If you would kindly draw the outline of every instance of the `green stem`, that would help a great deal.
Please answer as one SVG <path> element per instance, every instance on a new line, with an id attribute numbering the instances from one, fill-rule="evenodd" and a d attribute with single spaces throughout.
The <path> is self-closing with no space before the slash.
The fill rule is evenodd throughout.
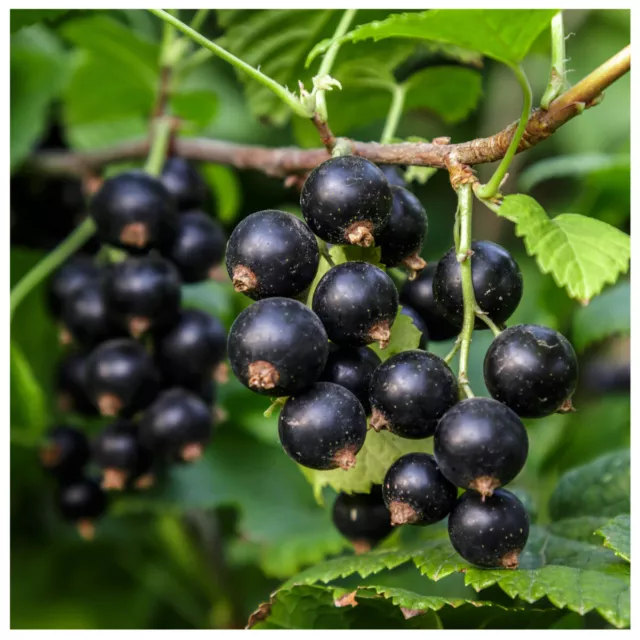
<path id="1" fill-rule="evenodd" d="M 547 110 L 551 102 L 562 93 L 564 89 L 566 72 L 565 67 L 565 37 L 562 11 L 559 11 L 552 20 L 551 27 L 552 61 L 549 82 L 540 102 L 541 109 Z"/>
<path id="2" fill-rule="evenodd" d="M 399 85 L 394 85 L 391 104 L 380 140 L 380 144 L 386 144 L 391 142 L 395 135 L 404 107 L 407 90 L 406 85 L 401 84 Z"/>
<path id="3" fill-rule="evenodd" d="M 458 337 L 449 353 L 445 356 L 444 361 L 448 364 L 449 364 L 457 352 L 460 350 L 461 342 L 460 338 Z"/>
<path id="4" fill-rule="evenodd" d="M 164 10 L 158 9 L 147 9 L 151 13 L 169 23 L 203 47 L 245 73 L 269 89 L 298 115 L 305 118 L 312 116 L 297 97 L 277 82 L 205 37 Z"/>
<path id="5" fill-rule="evenodd" d="M 511 67 L 520 85 L 523 92 L 523 106 L 520 120 L 507 151 L 498 167 L 487 184 L 480 186 L 477 191 L 480 198 L 491 198 L 496 195 L 514 157 L 526 128 L 532 105 L 532 92 L 528 80 L 520 65 Z"/>
<path id="6" fill-rule="evenodd" d="M 333 36 L 333 42 L 324 57 L 318 72 L 318 76 L 329 75 L 340 48 L 341 44 L 339 40 L 348 30 L 357 12 L 357 9 L 347 9 L 344 13 Z M 316 98 L 316 112 L 322 121 L 327 122 L 328 118 L 328 114 L 326 102 L 325 90 L 318 90 Z"/>
<path id="7" fill-rule="evenodd" d="M 276 398 L 268 408 L 263 413 L 264 417 L 268 418 L 272 416 L 275 411 L 279 412 L 286 402 L 289 397 L 283 396 L 285 397 L 280 397 Z"/>
<path id="8" fill-rule="evenodd" d="M 483 312 L 477 307 L 475 311 L 476 316 L 484 322 L 489 328 L 493 334 L 496 338 L 501 332 L 500 328 L 495 324 L 487 314 Z"/>
<path id="9" fill-rule="evenodd" d="M 94 233 L 96 228 L 94 222 L 91 218 L 87 218 L 63 241 L 52 251 L 33 267 L 12 289 L 10 295 L 10 319 L 12 319 L 17 308 L 28 293 L 82 246 Z"/>
<path id="10" fill-rule="evenodd" d="M 161 172 L 166 158 L 169 142 L 171 135 L 172 124 L 170 118 L 164 117 L 156 119 L 153 125 L 151 146 L 145 166 L 145 171 L 154 176 L 159 176 Z"/>

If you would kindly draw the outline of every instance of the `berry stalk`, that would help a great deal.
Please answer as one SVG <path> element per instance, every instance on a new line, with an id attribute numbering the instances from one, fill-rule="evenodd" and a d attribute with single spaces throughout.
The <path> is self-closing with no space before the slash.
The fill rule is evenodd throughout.
<path id="1" fill-rule="evenodd" d="M 392 100 L 380 140 L 381 145 L 390 143 L 395 135 L 404 107 L 407 90 L 406 85 L 393 85 Z"/>

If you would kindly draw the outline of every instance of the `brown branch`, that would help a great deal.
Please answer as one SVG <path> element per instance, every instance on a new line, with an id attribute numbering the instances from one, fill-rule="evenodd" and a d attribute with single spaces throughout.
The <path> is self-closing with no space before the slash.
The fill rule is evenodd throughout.
<path id="1" fill-rule="evenodd" d="M 311 118 L 312 122 L 318 131 L 322 144 L 330 154 L 336 145 L 336 139 L 327 122 L 325 121 L 317 113 Z"/>
<path id="2" fill-rule="evenodd" d="M 517 125 L 517 121 L 493 136 L 456 144 L 422 143 L 379 144 L 352 141 L 354 152 L 377 163 L 428 166 L 438 168 L 448 168 L 453 164 L 471 166 L 500 160 L 504 155 Z M 325 148 L 306 150 L 293 147 L 273 148 L 236 144 L 220 140 L 197 139 L 176 139 L 174 153 L 193 160 L 230 165 L 240 169 L 255 169 L 276 177 L 283 177 L 309 171 L 331 156 Z M 520 152 L 540 143 L 573 118 L 600 101 L 602 91 L 630 70 L 630 45 L 603 64 L 551 103 L 547 111 L 539 109 L 532 113 L 518 150 Z M 113 162 L 144 157 L 148 150 L 148 140 L 125 142 L 110 148 L 86 152 L 44 151 L 35 154 L 30 161 L 31 167 L 51 173 L 83 175 Z"/>

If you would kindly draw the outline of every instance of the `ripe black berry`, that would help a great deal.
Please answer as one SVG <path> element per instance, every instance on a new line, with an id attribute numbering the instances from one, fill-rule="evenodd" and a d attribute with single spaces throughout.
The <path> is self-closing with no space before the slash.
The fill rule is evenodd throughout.
<path id="1" fill-rule="evenodd" d="M 334 525 L 342 535 L 352 542 L 356 553 L 363 553 L 369 551 L 390 534 L 393 529 L 390 520 L 390 514 L 382 498 L 382 487 L 378 485 L 373 485 L 369 494 L 356 493 L 354 494 L 340 493 L 334 503 L 332 515 Z"/>
<path id="2" fill-rule="evenodd" d="M 425 261 L 419 255 L 428 230 L 428 219 L 424 208 L 416 196 L 405 188 L 397 186 L 392 186 L 392 211 L 388 222 L 376 236 L 376 244 L 381 247 L 381 261 L 386 267 L 405 266 L 414 274 L 423 269 L 426 265 Z"/>
<path id="3" fill-rule="evenodd" d="M 67 479 L 79 477 L 84 467 L 88 463 L 90 456 L 90 449 L 85 435 L 76 428 L 64 425 L 59 425 L 47 431 L 45 444 L 41 450 L 40 457 L 43 466 L 49 471 L 61 479 Z"/>
<path id="4" fill-rule="evenodd" d="M 427 350 L 428 346 L 429 336 L 427 324 L 421 316 L 412 308 L 406 305 L 401 305 L 401 313 L 411 319 L 412 323 L 420 332 L 420 341 L 418 347 L 423 350 Z"/>
<path id="5" fill-rule="evenodd" d="M 365 413 L 357 398 L 348 390 L 336 384 L 325 382 L 319 382 L 308 390 L 287 400 L 279 416 L 279 433 L 280 441 L 287 454 L 300 465 L 317 470 L 326 470 L 338 468 L 348 469 L 356 465 L 356 455 L 363 446 L 367 431 L 367 423 Z"/>
<path id="6" fill-rule="evenodd" d="M 508 251 L 494 243 L 486 241 L 472 242 L 471 268 L 473 285 L 477 305 L 496 324 L 501 325 L 510 317 L 517 307 L 522 296 L 523 284 L 519 267 Z M 435 299 L 454 325 L 461 327 L 463 318 L 463 303 L 460 266 L 456 257 L 455 248 L 451 248 L 442 258 L 437 266 L 433 281 L 433 292 Z M 488 329 L 487 325 L 480 318 L 476 318 L 475 329 Z"/>
<path id="7" fill-rule="evenodd" d="M 276 210 L 267 210 L 255 213 L 247 217 L 234 229 L 227 246 L 226 267 L 236 291 L 242 292 L 255 300 L 273 296 L 294 297 L 307 289 L 314 279 L 319 261 L 319 253 L 316 239 L 307 226 L 296 217 L 288 213 Z"/>
<path id="8" fill-rule="evenodd" d="M 401 187 L 406 188 L 407 184 L 404 178 L 398 165 L 380 164 L 378 166 L 385 176 L 390 186 L 397 186 Z"/>
<path id="9" fill-rule="evenodd" d="M 140 439 L 146 446 L 159 455 L 169 460 L 190 462 L 202 456 L 204 446 L 209 440 L 213 426 L 211 412 L 204 401 L 195 394 L 180 388 L 173 388 L 161 393 L 143 414 L 140 425 Z"/>
<path id="10" fill-rule="evenodd" d="M 448 526 L 450 540 L 455 549 L 466 561 L 483 568 L 499 568 L 514 569 L 518 567 L 519 556 L 527 541 L 529 533 L 529 519 L 522 503 L 509 491 L 499 488 L 489 497 L 484 498 L 474 491 L 467 491 L 457 501 L 449 517 Z"/>
<path id="11" fill-rule="evenodd" d="M 301 194 L 301 208 L 305 219 L 313 232 L 325 241 L 335 244 L 354 244 L 367 247 L 373 244 L 375 235 L 387 224 L 391 213 L 391 189 L 382 171 L 374 164 L 364 158 L 353 156 L 343 156 L 327 160 L 312 171 L 304 183 Z"/>
<path id="12" fill-rule="evenodd" d="M 351 391 L 361 403 L 367 414 L 371 411 L 369 399 L 369 388 L 372 375 L 381 362 L 380 358 L 370 349 L 366 347 L 353 348 L 341 347 L 331 344 L 326 365 L 319 381 L 335 383 Z"/>
<path id="13" fill-rule="evenodd" d="M 437 422 L 458 400 L 458 385 L 455 377 L 445 362 L 439 357 L 427 352 L 418 350 L 409 350 L 395 355 L 384 362 L 373 374 L 370 390 L 370 399 L 373 410 L 371 425 L 374 429 L 379 430 L 384 428 L 401 437 L 418 439 L 433 436 Z"/>
<path id="14" fill-rule="evenodd" d="M 208 191 L 207 186 L 197 169 L 188 161 L 180 157 L 173 156 L 167 159 L 164 165 L 160 179 L 167 191 L 172 195 L 176 202 L 178 211 L 182 212 L 203 207 L 207 203 Z"/>
<path id="15" fill-rule="evenodd" d="M 48 284 L 47 300 L 49 309 L 54 318 L 59 318 L 66 300 L 72 295 L 98 280 L 102 274 L 98 266 L 93 263 L 92 259 L 75 255 L 59 268 L 52 276 Z"/>
<path id="16" fill-rule="evenodd" d="M 510 327 L 496 337 L 486 354 L 484 362 L 484 376 L 488 390 L 495 399 L 505 404 L 522 417 L 540 418 L 551 414 L 564 407 L 570 408 L 570 399 L 577 385 L 578 367 L 577 359 L 574 349 L 567 339 L 559 333 L 547 327 L 528 324 Z"/>
<path id="17" fill-rule="evenodd" d="M 145 251 L 154 247 L 162 246 L 173 232 L 177 218 L 175 201 L 160 180 L 141 171 L 137 170 L 122 173 L 105 181 L 90 203 L 90 212 L 97 226 L 99 238 L 102 242 L 132 250 Z"/>
<path id="18" fill-rule="evenodd" d="M 472 489 L 488 497 L 497 488 L 507 484 L 514 479 L 524 466 L 528 451 L 528 436 L 523 424 L 512 410 L 495 400 L 487 398 L 470 398 L 462 401 L 449 410 L 438 423 L 434 437 L 434 454 L 439 467 L 447 479 L 459 487 Z"/>
<path id="19" fill-rule="evenodd" d="M 66 412 L 73 411 L 87 416 L 97 415 L 97 411 L 89 399 L 86 392 L 86 368 L 87 354 L 80 352 L 72 352 L 62 359 L 57 367 L 55 384 L 59 410 Z"/>
<path id="20" fill-rule="evenodd" d="M 458 490 L 441 473 L 432 455 L 425 453 L 410 453 L 401 457 L 392 464 L 385 476 L 383 484 L 383 497 L 391 515 L 391 524 L 395 526 L 404 524 L 427 525 L 440 521 L 449 514 L 456 500 Z"/>
<path id="21" fill-rule="evenodd" d="M 138 337 L 150 329 L 169 325 L 176 320 L 181 300 L 181 282 L 179 274 L 172 263 L 158 256 L 146 256 L 137 258 L 129 258 L 113 265 L 106 283 L 107 297 L 112 311 L 122 325 L 134 337 Z"/>
<path id="22" fill-rule="evenodd" d="M 325 329 L 315 313 L 298 301 L 285 298 L 268 298 L 252 304 L 237 317 L 230 331 L 228 341 L 228 355 L 233 372 L 242 383 L 256 393 L 273 396 L 286 396 L 298 393 L 316 382 L 325 366 L 328 354 L 328 339 Z"/>
<path id="23" fill-rule="evenodd" d="M 146 407 L 153 399 L 157 392 L 159 381 L 153 361 L 142 345 L 131 339 L 118 339 L 104 342 L 89 355 L 86 367 L 86 380 L 87 394 L 103 416 L 129 416 Z"/>
<path id="24" fill-rule="evenodd" d="M 175 236 L 172 240 L 170 248 L 166 253 L 167 257 L 175 264 L 184 282 L 190 283 L 203 281 L 215 275 L 214 269 L 221 263 L 225 252 L 226 236 L 221 226 L 211 217 L 200 211 L 191 211 L 181 215 L 178 220 Z"/>
<path id="25" fill-rule="evenodd" d="M 394 283 L 384 271 L 366 262 L 346 262 L 330 269 L 319 282 L 313 296 L 312 307 L 322 322 L 330 339 L 337 344 L 347 346 L 363 346 L 378 341 L 381 348 L 386 348 L 390 339 L 390 330 L 395 320 L 398 309 L 398 295 Z"/>
<path id="26" fill-rule="evenodd" d="M 64 484 L 59 489 L 57 502 L 62 516 L 67 520 L 75 523 L 81 536 L 86 539 L 92 539 L 95 533 L 94 521 L 104 514 L 107 506 L 107 496 L 96 481 L 90 478 L 78 478 Z"/>

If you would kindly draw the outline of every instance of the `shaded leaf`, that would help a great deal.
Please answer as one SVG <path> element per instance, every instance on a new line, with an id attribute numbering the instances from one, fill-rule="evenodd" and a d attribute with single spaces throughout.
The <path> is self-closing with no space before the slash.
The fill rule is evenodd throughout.
<path id="1" fill-rule="evenodd" d="M 239 215 L 242 202 L 242 190 L 240 181 L 235 170 L 225 165 L 203 164 L 200 168 L 201 173 L 206 181 L 214 196 L 216 204 L 215 209 L 215 217 L 224 224 L 232 223 Z"/>
<path id="2" fill-rule="evenodd" d="M 69 9 L 10 9 L 10 32 L 13 33 L 25 27 L 39 23 L 45 23 L 52 22 L 56 20 L 69 12 Z"/>
<path id="3" fill-rule="evenodd" d="M 604 545 L 612 550 L 620 557 L 629 562 L 631 561 L 630 554 L 631 535 L 630 528 L 630 515 L 620 515 L 599 529 L 596 533 L 604 538 Z"/>
<path id="4" fill-rule="evenodd" d="M 37 381 L 28 362 L 19 346 L 12 340 L 10 351 L 11 360 L 10 369 L 11 425 L 16 425 L 17 430 L 24 436 L 27 431 L 29 436 L 39 436 L 46 428 L 48 415 L 46 399 L 43 390 Z"/>

